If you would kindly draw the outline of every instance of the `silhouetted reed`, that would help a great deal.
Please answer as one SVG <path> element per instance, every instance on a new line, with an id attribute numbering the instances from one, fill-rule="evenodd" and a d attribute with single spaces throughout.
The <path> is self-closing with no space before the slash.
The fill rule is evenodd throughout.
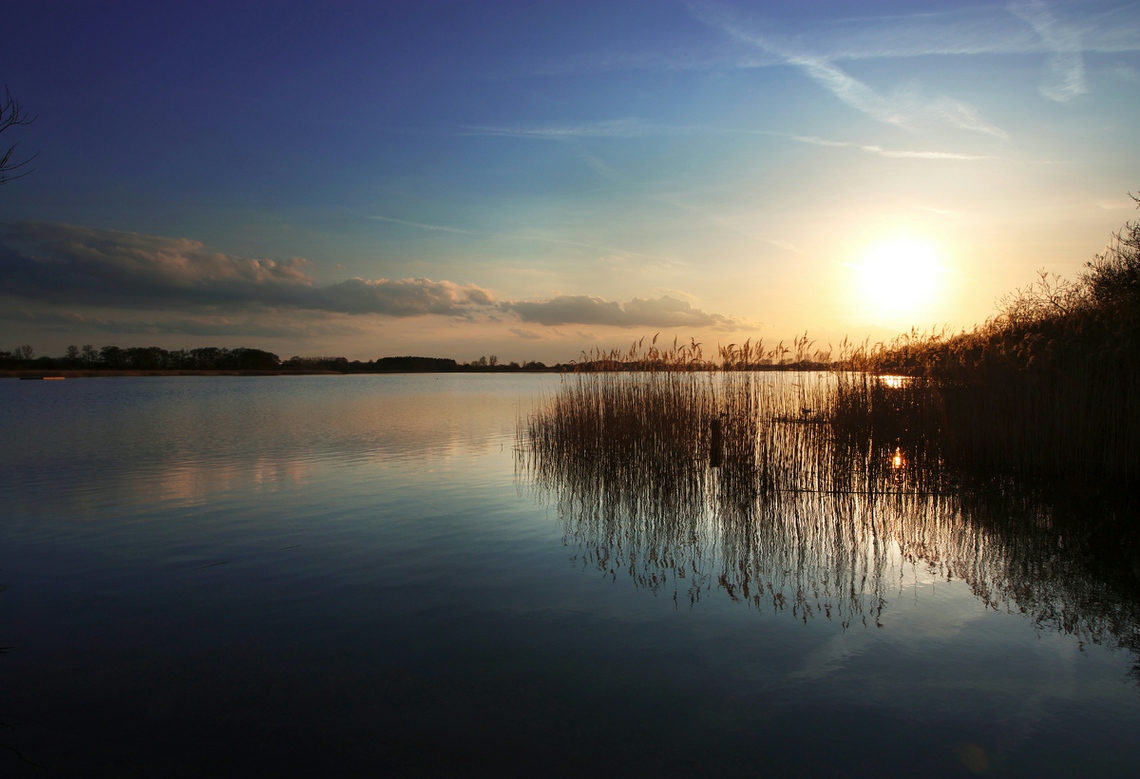
<path id="1" fill-rule="evenodd" d="M 944 343 L 936 336 L 912 337 L 904 348 L 894 344 L 868 354 L 857 354 L 843 364 L 851 370 L 839 371 L 834 423 L 848 427 L 853 435 L 904 433 L 936 443 L 945 459 L 964 470 L 1074 479 L 1109 479 L 1116 482 L 1140 481 L 1140 403 L 1140 351 L 1134 361 L 1090 359 L 1084 351 L 1054 356 L 1047 366 L 1019 367 L 987 355 L 967 370 L 961 369 L 961 361 L 947 356 L 978 334 Z M 881 374 L 908 371 L 908 384 L 901 388 L 888 386 Z"/>
<path id="2" fill-rule="evenodd" d="M 1140 331 L 1140 223 L 1130 221 L 1115 235 L 1104 253 L 1087 264 L 1085 272 L 1074 282 L 1042 272 L 1036 282 L 1001 299 L 998 313 L 972 331 L 955 334 L 909 332 L 886 344 L 842 350 L 836 422 L 861 430 L 909 426 L 912 434 L 938 441 L 943 457 L 959 468 L 973 471 L 1137 483 L 1140 479 Z M 908 393 L 888 393 L 876 376 L 898 374 L 915 378 Z M 892 418 L 890 404 L 897 406 L 898 418 Z"/>
<path id="3" fill-rule="evenodd" d="M 588 371 L 566 375 L 558 391 L 542 399 L 538 411 L 519 424 L 517 477 L 557 507 L 566 542 L 580 563 L 613 578 L 628 576 L 636 586 L 694 604 L 708 592 L 721 591 L 758 609 L 787 612 L 801 620 L 821 617 L 841 623 L 875 625 L 908 569 L 917 575 L 963 580 L 992 608 L 1024 612 L 1040 626 L 1140 652 L 1140 602 L 1134 556 L 1117 554 L 1109 568 L 1095 550 L 1122 543 L 1137 549 L 1136 536 L 1121 540 L 1121 522 L 1062 520 L 1049 501 L 1026 493 L 1009 477 L 985 477 L 950 467 L 937 435 L 945 430 L 944 389 L 922 378 L 878 377 L 862 372 L 760 372 L 736 369 L 731 358 L 698 371 L 699 344 L 655 354 L 642 372 L 627 367 L 644 354 L 637 343 L 630 353 L 612 356 L 607 370 L 594 358 Z"/>

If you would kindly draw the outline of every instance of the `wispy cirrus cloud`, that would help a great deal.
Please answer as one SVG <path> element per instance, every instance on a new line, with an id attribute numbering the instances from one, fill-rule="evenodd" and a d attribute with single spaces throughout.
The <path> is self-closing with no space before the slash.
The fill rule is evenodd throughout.
<path id="1" fill-rule="evenodd" d="M 780 59 L 783 63 L 797 68 L 848 106 L 880 122 L 910 129 L 932 122 L 945 123 L 962 129 L 1003 138 L 1009 137 L 1004 130 L 982 119 L 978 110 L 965 102 L 946 96 L 925 98 L 913 88 L 903 88 L 886 95 L 837 66 L 835 57 L 817 53 L 792 40 L 764 33 L 738 20 L 733 12 L 718 6 L 698 6 L 693 10 L 698 19 L 712 27 L 719 29 L 738 42 L 744 42 Z"/>
<path id="2" fill-rule="evenodd" d="M 1056 5 L 1034 0 L 1019 0 L 1011 4 L 967 5 L 950 10 L 924 11 L 886 16 L 872 15 L 825 19 L 816 17 L 809 23 L 793 29 L 765 21 L 765 39 L 778 45 L 772 51 L 786 54 L 788 49 L 805 51 L 833 62 L 843 62 L 937 56 L 944 57 L 987 55 L 1038 55 L 1059 47 L 1072 49 L 1075 41 L 1083 52 L 1108 53 L 1140 50 L 1140 20 L 1134 15 L 1134 3 L 1122 3 L 1115 8 L 1084 13 L 1079 23 L 1059 19 L 1053 9 Z M 740 23 L 731 6 L 706 4 L 693 6 L 695 17 L 712 26 Z M 1036 28 L 1051 29 L 1048 37 L 1066 40 L 1052 42 Z M 772 63 L 761 60 L 758 64 L 777 64 L 783 60 L 775 55 Z"/>
<path id="3" fill-rule="evenodd" d="M 593 250 L 615 256 L 628 257 L 636 257 L 662 265 L 669 265 L 669 260 L 619 247 L 607 246 L 534 233 L 523 230 L 512 232 L 495 233 L 478 231 L 375 215 L 367 217 L 374 220 L 397 224 L 424 230 L 467 235 L 495 237 L 511 241 L 541 243 L 564 246 L 570 246 Z"/>
<path id="4" fill-rule="evenodd" d="M 827 140 L 813 136 L 792 135 L 775 131 L 694 125 L 668 125 L 624 119 L 576 126 L 553 125 L 545 126 L 480 128 L 488 134 L 543 140 L 565 140 L 581 138 L 623 138 L 697 134 L 764 136 L 821 146 L 854 148 L 886 158 L 967 161 L 997 159 L 991 155 L 975 155 L 929 150 L 895 150 L 876 145 Z M 938 99 L 927 102 L 926 112 L 961 127 L 976 129 L 1003 137 L 1004 133 L 996 128 L 985 127 L 975 111 L 965 104 L 947 99 Z M 910 113 L 902 108 L 903 103 L 892 103 L 858 82 L 845 87 L 855 92 L 867 92 L 860 97 L 869 106 L 878 102 L 876 109 L 882 121 L 894 124 L 905 124 Z M 385 221 L 452 232 L 470 232 L 462 230 L 374 216 Z M 618 125 L 629 128 L 622 132 L 607 132 L 603 128 Z M 548 239 L 531 239 L 586 246 L 577 242 Z M 838 73 L 835 79 L 842 80 L 844 74 Z"/>
<path id="5" fill-rule="evenodd" d="M 675 71 L 770 67 L 785 64 L 788 51 L 800 51 L 831 63 L 935 56 L 1020 55 L 1036 56 L 1054 51 L 1073 51 L 1076 43 L 1082 53 L 1119 53 L 1140 51 L 1140 18 L 1135 13 L 1136 3 L 1124 1 L 1113 7 L 1083 8 L 1069 4 L 1068 12 L 1081 14 L 1079 21 L 1062 19 L 1054 9 L 1062 5 L 1035 0 L 1019 0 L 1006 4 L 963 4 L 956 8 L 887 15 L 858 15 L 854 5 L 851 13 L 830 18 L 823 14 L 806 15 L 800 24 L 768 20 L 763 22 L 766 40 L 779 45 L 769 48 L 757 47 L 752 36 L 730 37 L 733 45 L 702 46 L 699 41 L 665 51 L 652 51 L 609 53 L 591 50 L 538 71 L 547 75 L 630 70 Z M 752 10 L 750 4 L 701 0 L 687 0 L 691 15 L 708 27 L 722 31 L 727 26 L 745 27 L 741 19 Z"/>
<path id="6" fill-rule="evenodd" d="M 563 124 L 515 126 L 466 125 L 461 128 L 466 134 L 566 141 L 587 138 L 639 138 L 651 136 L 692 134 L 707 129 L 693 126 L 659 124 L 632 118 Z"/>
<path id="7" fill-rule="evenodd" d="M 1046 77 L 1040 87 L 1041 94 L 1047 98 L 1059 102 L 1065 102 L 1087 92 L 1081 30 L 1073 25 L 1061 22 L 1045 4 L 1039 0 L 1013 3 L 1010 7 L 1011 11 L 1026 22 L 1042 40 L 1049 52 Z"/>
<path id="8" fill-rule="evenodd" d="M 465 125 L 461 128 L 463 133 L 469 134 L 556 141 L 573 141 L 583 139 L 635 139 L 655 137 L 672 137 L 694 135 L 737 135 L 783 137 L 785 133 L 752 128 L 729 127 L 706 124 L 674 124 L 650 121 L 634 117 L 617 118 L 572 124 L 555 124 L 483 126 Z"/>
<path id="9" fill-rule="evenodd" d="M 792 136 L 792 140 L 801 143 L 824 147 L 851 148 L 886 158 L 957 161 L 973 161 L 995 159 L 992 155 L 971 155 L 951 152 L 889 149 L 873 144 L 860 144 L 851 142 L 830 140 L 811 136 Z"/>
<path id="10" fill-rule="evenodd" d="M 1039 93 L 1047 99 L 1063 103 L 1087 92 L 1085 53 L 1140 52 L 1140 18 L 1132 11 L 1134 4 L 1083 13 L 1078 22 L 1065 18 L 1043 0 L 1020 0 L 1005 6 L 977 6 L 938 12 L 923 12 L 889 17 L 851 18 L 816 22 L 805 28 L 789 30 L 773 24 L 744 21 L 732 6 L 708 2 L 689 5 L 694 17 L 736 42 L 748 44 L 766 56 L 757 63 L 742 63 L 743 67 L 768 66 L 774 62 L 796 67 L 847 105 L 879 121 L 910 129 L 931 120 L 1005 139 L 1005 131 L 983 118 L 975 106 L 947 96 L 924 98 L 912 88 L 883 93 L 845 71 L 841 63 L 864 60 L 939 56 L 1020 55 L 1047 57 Z"/>
<path id="11" fill-rule="evenodd" d="M 480 234 L 476 231 L 448 226 L 412 221 L 380 215 L 368 215 L 367 218 L 374 221 L 378 221 L 412 227 L 425 230 L 450 233 L 470 235 L 476 235 Z"/>

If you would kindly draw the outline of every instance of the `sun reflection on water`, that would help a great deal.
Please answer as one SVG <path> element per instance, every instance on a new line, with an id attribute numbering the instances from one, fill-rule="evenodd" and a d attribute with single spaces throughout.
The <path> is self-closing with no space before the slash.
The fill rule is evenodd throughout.
<path id="1" fill-rule="evenodd" d="M 900 447 L 896 447 L 895 451 L 891 457 L 891 468 L 895 470 L 901 470 L 905 468 L 905 458 Z"/>
<path id="2" fill-rule="evenodd" d="M 907 376 L 893 375 L 881 375 L 876 378 L 885 386 L 892 389 L 900 389 L 912 382 L 912 378 Z"/>

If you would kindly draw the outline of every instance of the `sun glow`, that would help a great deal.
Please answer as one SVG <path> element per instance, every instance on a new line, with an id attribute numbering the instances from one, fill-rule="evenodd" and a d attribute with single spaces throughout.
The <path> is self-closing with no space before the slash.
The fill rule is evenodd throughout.
<path id="1" fill-rule="evenodd" d="M 880 312 L 890 314 L 909 314 L 918 313 L 938 297 L 943 268 L 938 253 L 931 244 L 916 239 L 896 239 L 875 244 L 864 253 L 856 266 L 861 298 L 865 304 Z"/>

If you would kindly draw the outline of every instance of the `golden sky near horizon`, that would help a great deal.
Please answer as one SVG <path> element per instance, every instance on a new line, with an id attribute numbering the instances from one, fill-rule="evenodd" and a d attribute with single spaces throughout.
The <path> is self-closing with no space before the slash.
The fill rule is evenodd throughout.
<path id="1" fill-rule="evenodd" d="M 362 359 L 404 354 L 473 359 L 567 361 L 592 348 L 624 348 L 643 335 L 694 337 L 707 347 L 762 338 L 769 347 L 806 331 L 820 345 L 888 339 L 899 331 L 968 328 L 994 313 L 994 301 L 1046 270 L 1073 278 L 1135 211 L 1128 192 L 1140 190 L 1135 150 L 1140 115 L 1140 9 L 1123 2 L 1028 2 L 910 7 L 886 2 L 799 5 L 718 2 L 586 3 L 448 3 L 312 8 L 305 4 L 191 5 L 126 3 L 100 8 L 66 2 L 23 6 L 7 13 L 15 37 L 0 55 L 3 80 L 35 122 L 2 131 L 0 148 L 19 142 L 14 160 L 39 152 L 27 177 L 0 185 L 0 350 L 28 342 L 39 354 L 60 355 L 67 345 L 249 346 L 289 355 L 339 355 Z"/>

